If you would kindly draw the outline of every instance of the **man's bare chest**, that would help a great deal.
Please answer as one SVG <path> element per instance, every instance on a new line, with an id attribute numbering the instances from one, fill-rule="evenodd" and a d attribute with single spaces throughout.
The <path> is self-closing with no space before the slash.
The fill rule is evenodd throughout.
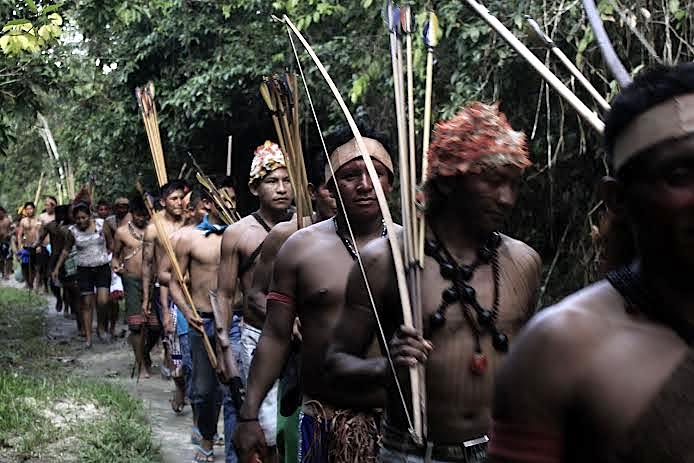
<path id="1" fill-rule="evenodd" d="M 331 305 L 336 303 L 343 304 L 349 275 L 354 265 L 354 261 L 338 243 L 335 245 L 317 246 L 304 256 L 298 269 L 297 280 L 299 298 L 305 303 L 318 306 Z"/>

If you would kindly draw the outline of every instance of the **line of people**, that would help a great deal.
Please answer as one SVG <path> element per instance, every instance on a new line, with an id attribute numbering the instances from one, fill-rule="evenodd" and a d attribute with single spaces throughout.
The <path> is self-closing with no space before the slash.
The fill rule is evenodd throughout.
<path id="1" fill-rule="evenodd" d="M 423 213 L 427 223 L 422 284 L 423 334 L 404 326 L 388 233 L 402 234 L 402 229 L 386 230 L 372 180 L 351 131 L 338 131 L 329 138 L 329 162 L 318 155 L 307 164 L 315 213 L 305 219 L 310 225 L 299 230 L 292 202 L 294 194 L 281 150 L 271 141 L 257 147 L 247 183 L 260 207 L 230 227 L 222 223 L 215 201 L 204 191 L 176 179 L 160 188 L 156 227 L 141 197 L 121 202 L 113 224 L 94 216 L 88 203 L 55 207 L 55 220 L 41 229 L 31 214 L 23 219 L 21 247 L 49 238 L 56 265 L 48 263 L 55 281 L 76 287 L 82 310 L 81 327 L 90 346 L 93 310 L 107 315 L 112 270 L 121 277 L 137 375 L 151 375 L 150 349 L 162 338 L 169 370 L 176 386 L 171 408 L 179 414 L 188 399 L 192 407 L 193 462 L 215 462 L 214 445 L 224 443 L 226 462 L 426 462 L 693 461 L 694 443 L 687 437 L 692 424 L 692 361 L 691 272 L 694 261 L 694 116 L 694 64 L 648 70 L 617 96 L 607 117 L 606 150 L 613 177 L 603 179 L 600 190 L 609 212 L 603 228 L 607 278 L 536 315 L 542 270 L 540 256 L 528 245 L 501 232 L 518 197 L 524 170 L 531 164 L 525 134 L 513 129 L 498 105 L 471 103 L 450 119 L 437 123 L 430 149 Z M 363 136 L 384 193 L 394 191 L 396 170 L 386 138 L 365 128 Z M 423 442 L 413 436 L 409 367 L 425 365 L 426 435 Z M 173 245 L 177 262 L 169 260 L 158 232 L 164 231 Z M 107 331 L 108 315 L 98 319 L 97 333 Z M 224 422 L 224 439 L 217 433 L 220 415 Z M 0 232 L 11 226 L 0 214 Z"/>

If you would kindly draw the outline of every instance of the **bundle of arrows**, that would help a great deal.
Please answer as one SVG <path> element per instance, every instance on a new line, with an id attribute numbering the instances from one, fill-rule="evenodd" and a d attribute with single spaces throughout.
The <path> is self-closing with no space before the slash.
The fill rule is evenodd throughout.
<path id="1" fill-rule="evenodd" d="M 308 183 L 300 135 L 300 126 L 297 76 L 292 73 L 288 73 L 283 77 L 275 75 L 271 78 L 265 77 L 260 87 L 261 95 L 271 113 L 280 148 L 284 156 L 291 183 L 294 190 L 297 213 L 297 228 L 303 228 L 305 218 L 312 216 L 312 206 L 308 189 Z"/>
<path id="2" fill-rule="evenodd" d="M 163 151 L 161 143 L 156 107 L 154 100 L 155 91 L 154 84 L 150 81 L 143 87 L 136 87 L 136 96 L 138 104 L 143 120 L 154 164 L 158 182 L 160 186 L 165 185 L 168 181 Z"/>
<path id="3" fill-rule="evenodd" d="M 390 50 L 392 66 L 398 148 L 404 258 L 414 326 L 421 334 L 422 330 L 421 274 L 424 251 L 425 222 L 419 199 L 418 190 L 426 180 L 427 158 L 430 137 L 434 52 L 438 39 L 438 19 L 434 12 L 427 12 L 427 20 L 423 30 L 423 38 L 427 53 L 424 118 L 422 140 L 421 177 L 418 177 L 416 148 L 414 92 L 413 46 L 414 20 L 410 6 L 398 6 L 387 0 L 384 10 L 385 19 L 390 37 Z M 422 440 L 426 435 L 426 393 L 424 368 L 420 366 L 411 372 L 410 380 L 412 396 L 420 405 L 413 410 L 413 433 L 416 440 Z M 403 41 L 405 46 L 403 54 Z"/>

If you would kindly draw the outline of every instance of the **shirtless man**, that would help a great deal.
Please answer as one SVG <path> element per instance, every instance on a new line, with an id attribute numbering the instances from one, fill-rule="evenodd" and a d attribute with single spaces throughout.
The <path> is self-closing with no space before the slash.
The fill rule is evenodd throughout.
<path id="1" fill-rule="evenodd" d="M 298 372 L 295 367 L 300 346 L 300 337 L 297 318 L 297 328 L 294 339 L 293 350 L 290 360 L 294 365 L 288 367 L 291 372 L 281 378 L 279 389 L 280 414 L 278 418 L 277 433 L 277 444 L 280 461 L 287 463 L 295 462 L 297 456 L 299 404 L 292 404 L 293 399 L 301 399 L 296 388 Z M 265 313 L 266 298 L 270 287 L 275 260 L 282 245 L 297 229 L 296 217 L 290 221 L 278 224 L 270 232 L 265 240 L 254 274 L 252 287 L 248 294 L 248 304 Z M 325 156 L 321 153 L 311 163 L 309 167 L 310 181 L 308 186 L 315 209 L 313 217 L 305 219 L 304 226 L 308 225 L 308 219 L 312 224 L 326 220 L 336 215 L 337 211 L 336 202 L 325 181 Z M 292 412 L 282 408 L 291 408 Z"/>
<path id="2" fill-rule="evenodd" d="M 348 274 L 354 259 L 354 246 L 361 250 L 367 243 L 384 235 L 385 230 L 374 188 L 354 139 L 347 139 L 331 153 L 330 159 L 336 176 L 327 168 L 325 176 L 335 198 L 339 189 L 342 202 L 356 239 L 355 244 L 347 236 L 347 226 L 343 210 L 338 206 L 335 218 L 312 225 L 293 234 L 282 246 L 275 260 L 273 276 L 267 300 L 267 317 L 248 379 L 246 399 L 240 413 L 240 424 L 235 435 L 235 441 L 243 456 L 259 453 L 261 457 L 265 456 L 267 443 L 257 421 L 261 400 L 280 375 L 289 353 L 295 316 L 300 319 L 302 344 L 300 355 L 303 411 L 299 426 L 301 431 L 298 461 L 327 462 L 328 438 L 324 425 L 318 423 L 333 420 L 339 401 L 346 407 L 362 408 L 361 390 L 342 391 L 344 401 L 333 394 L 333 389 L 323 374 L 324 355 L 329 345 L 345 295 Z M 386 195 L 392 190 L 393 168 L 389 154 L 380 142 L 371 138 L 364 138 Z M 361 416 L 354 419 L 350 430 L 375 428 L 374 418 Z M 383 405 L 383 392 L 378 400 L 364 405 L 367 410 Z M 350 461 L 365 461 L 352 445 Z M 366 432 L 362 436 L 363 440 L 377 435 Z M 351 397 L 352 403 L 344 405 Z"/>
<path id="3" fill-rule="evenodd" d="M 518 184 L 524 167 L 530 164 L 524 134 L 513 131 L 498 107 L 473 102 L 452 119 L 438 124 L 429 151 L 428 181 L 425 186 L 427 231 L 427 244 L 421 279 L 424 338 L 402 326 L 402 312 L 389 243 L 384 239 L 373 243 L 361 254 L 373 297 L 405 397 L 402 401 L 386 358 L 368 359 L 365 355 L 378 327 L 360 269 L 355 265 L 350 273 L 345 307 L 338 323 L 334 342 L 327 357 L 326 366 L 336 393 L 345 388 L 355 388 L 365 395 L 377 394 L 382 384 L 388 386 L 382 446 L 378 459 L 383 462 L 421 462 L 429 449 L 431 461 L 483 462 L 491 414 L 491 398 L 495 371 L 503 360 L 510 341 L 535 310 L 535 294 L 540 282 L 541 263 L 538 254 L 524 243 L 498 233 L 516 200 Z M 415 443 L 409 433 L 405 409 L 410 403 L 408 367 L 418 362 L 426 366 L 426 403 L 428 431 L 424 445 Z"/>
<path id="4" fill-rule="evenodd" d="M 39 219 L 35 217 L 35 206 L 33 202 L 26 202 L 23 208 L 23 217 L 20 221 L 17 230 L 17 239 L 18 249 L 21 256 L 19 257 L 22 267 L 22 271 L 26 284 L 29 289 L 33 289 L 37 271 L 37 252 L 38 240 L 41 223 Z"/>
<path id="5" fill-rule="evenodd" d="M 542 311 L 519 337 L 498 377 L 494 400 L 494 423 L 490 453 L 496 462 L 691 462 L 694 451 L 691 429 L 694 425 L 692 326 L 694 310 L 694 288 L 690 279 L 694 268 L 694 111 L 694 63 L 658 68 L 642 73 L 614 99 L 606 121 L 605 145 L 614 178 L 603 179 L 601 192 L 618 229 L 612 244 L 631 251 L 612 263 L 608 277 L 566 298 L 555 306 Z"/>
<path id="6" fill-rule="evenodd" d="M 160 259 L 164 256 L 165 252 L 159 241 L 156 228 L 152 220 L 146 228 L 143 246 L 142 281 L 142 312 L 148 316 L 151 311 L 150 307 L 153 306 L 158 320 L 162 323 L 164 331 L 168 334 L 173 333 L 174 325 L 168 310 L 162 310 L 163 307 L 168 307 L 168 288 L 160 288 L 156 279 Z M 158 213 L 162 224 L 169 237 L 184 225 L 184 212 L 183 199 L 185 194 L 186 184 L 180 180 L 172 180 L 161 187 L 159 200 L 163 210 Z M 151 326 L 149 332 L 157 332 Z M 147 357 L 145 365 L 149 369 Z"/>
<path id="7" fill-rule="evenodd" d="M 48 245 L 50 244 L 50 235 L 46 235 L 40 240 L 40 244 L 37 248 L 37 271 L 38 285 L 44 289 L 47 294 L 49 285 L 56 299 L 60 300 L 58 288 L 51 284 L 48 278 L 52 270 L 49 266 L 50 257 Z M 53 196 L 46 196 L 44 203 L 44 211 L 39 216 L 42 228 L 55 220 L 55 209 L 57 205 L 57 199 Z"/>
<path id="8" fill-rule="evenodd" d="M 69 212 L 69 206 L 65 205 L 60 208 L 60 218 L 58 214 L 58 206 L 50 207 L 51 212 L 50 216 L 41 213 L 42 225 L 40 230 L 39 241 L 44 244 L 50 243 L 51 247 L 51 252 L 48 258 L 48 262 L 46 266 L 48 270 L 48 278 L 50 278 L 50 288 L 56 298 L 56 311 L 60 313 L 63 309 L 64 303 L 60 286 L 62 286 L 58 277 L 58 272 L 54 272 L 60 255 L 66 244 L 66 236 L 65 231 L 61 227 L 61 223 L 65 221 L 66 216 Z M 49 211 L 49 204 L 54 198 L 49 196 L 46 202 L 46 211 Z M 65 316 L 69 316 L 67 310 Z M 55 274 L 56 278 L 51 277 Z"/>
<path id="9" fill-rule="evenodd" d="M 12 222 L 6 211 L 3 207 L 0 207 L 0 270 L 2 274 L 2 279 L 8 280 L 12 272 L 12 262 L 11 231 Z"/>
<path id="10" fill-rule="evenodd" d="M 206 333 L 213 347 L 216 341 L 216 331 L 214 321 L 214 315 L 210 301 L 210 291 L 216 291 L 221 251 L 222 234 L 225 228 L 220 225 L 219 213 L 213 201 L 205 193 L 199 200 L 207 212 L 207 219 L 195 226 L 187 227 L 178 232 L 176 247 L 176 255 L 182 274 L 189 274 L 190 290 L 194 305 L 203 322 L 194 317 L 191 307 L 185 298 L 178 279 L 172 275 L 169 282 L 170 291 L 172 298 L 185 317 L 190 328 L 189 336 L 193 370 L 193 389 L 191 401 L 198 430 L 202 438 L 196 448 L 193 461 L 212 461 L 214 440 L 222 397 L 221 390 L 216 373 L 209 360 L 203 341 L 202 330 Z M 193 197 L 191 203 L 198 203 L 197 198 Z M 194 191 L 193 196 L 200 196 L 200 192 Z"/>
<path id="11" fill-rule="evenodd" d="M 106 218 L 106 222 L 115 230 L 125 225 L 132 220 L 130 212 L 130 203 L 128 198 L 122 197 L 118 197 L 114 202 L 114 206 L 113 208 L 114 214 L 110 215 Z"/>
<path id="12" fill-rule="evenodd" d="M 241 290 L 246 300 L 253 281 L 253 273 L 258 256 L 269 231 L 277 224 L 291 218 L 290 206 L 293 199 L 293 191 L 282 154 L 278 146 L 268 141 L 256 149 L 249 177 L 249 186 L 253 195 L 259 198 L 260 205 L 259 210 L 232 225 L 225 231 L 222 242 L 222 253 L 218 284 L 218 292 L 221 307 L 225 310 L 233 311 L 233 304 L 237 289 Z M 244 324 L 241 341 L 242 349 L 241 362 L 246 376 L 266 314 L 244 302 L 243 314 Z M 276 404 L 277 388 L 273 388 L 265 404 L 263 420 L 269 445 L 274 447 L 275 443 L 277 409 Z"/>
<path id="13" fill-rule="evenodd" d="M 132 203 L 131 220 L 116 229 L 114 240 L 114 249 L 112 263 L 112 269 L 122 278 L 125 299 L 126 319 L 130 333 L 128 337 L 128 343 L 132 346 L 136 361 L 136 364 L 140 366 L 140 375 L 144 370 L 146 375 L 150 374 L 142 367 L 148 364 L 149 352 L 155 343 L 150 340 L 146 342 L 143 331 L 145 325 L 159 326 L 155 314 L 145 314 L 142 310 L 142 304 L 143 248 L 146 229 L 150 216 L 141 197 L 134 197 Z M 144 350 L 146 345 L 149 350 Z"/>

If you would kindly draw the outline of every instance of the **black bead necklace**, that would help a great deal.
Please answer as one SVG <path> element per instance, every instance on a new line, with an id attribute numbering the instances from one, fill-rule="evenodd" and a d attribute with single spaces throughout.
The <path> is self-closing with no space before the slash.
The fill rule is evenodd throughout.
<path id="1" fill-rule="evenodd" d="M 694 346 L 694 326 L 683 317 L 675 312 L 664 307 L 662 301 L 658 300 L 638 269 L 634 270 L 628 265 L 608 273 L 606 278 L 627 302 L 627 312 L 632 313 L 637 311 L 654 321 L 670 328 L 690 346 Z"/>
<path id="2" fill-rule="evenodd" d="M 490 235 L 483 246 L 478 249 L 475 261 L 471 264 L 458 264 L 452 255 L 434 231 L 435 240 L 427 240 L 425 244 L 425 253 L 437 261 L 440 268 L 440 273 L 443 278 L 452 282 L 452 286 L 444 290 L 442 294 L 442 301 L 436 312 L 430 316 L 430 326 L 432 330 L 441 328 L 446 322 L 445 314 L 448 306 L 457 302 L 461 304 L 463 315 L 470 326 L 475 338 L 476 350 L 471 359 L 470 368 L 473 373 L 480 375 L 485 372 L 487 365 L 487 359 L 482 351 L 480 339 L 482 335 L 487 333 L 491 335 L 493 348 L 499 352 L 507 352 L 509 343 L 507 335 L 499 330 L 495 325 L 498 317 L 500 294 L 500 271 L 498 259 L 498 249 L 502 241 L 500 233 L 495 232 Z M 483 308 L 477 299 L 476 291 L 469 283 L 479 266 L 491 264 L 494 283 L 493 305 L 491 310 Z"/>
<path id="3" fill-rule="evenodd" d="M 334 225 L 335 231 L 338 236 L 341 240 L 346 249 L 354 261 L 358 260 L 357 259 L 357 253 L 353 246 L 351 242 L 340 230 L 338 225 L 337 216 L 334 216 L 332 220 Z M 387 228 L 383 221 L 383 229 L 380 237 L 387 237 Z"/>

